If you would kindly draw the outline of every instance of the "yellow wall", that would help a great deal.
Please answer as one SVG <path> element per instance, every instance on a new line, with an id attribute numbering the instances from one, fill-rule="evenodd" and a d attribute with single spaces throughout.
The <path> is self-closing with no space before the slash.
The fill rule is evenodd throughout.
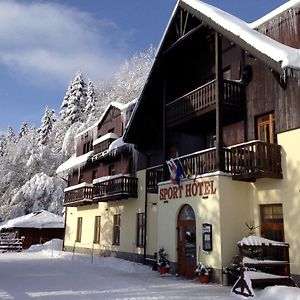
<path id="1" fill-rule="evenodd" d="M 220 176 L 219 180 L 220 192 L 220 214 L 221 242 L 222 264 L 223 267 L 230 265 L 234 256 L 238 254 L 238 248 L 237 244 L 241 239 L 243 237 L 248 235 L 248 231 L 245 222 L 250 220 L 250 211 L 249 195 L 249 182 L 233 181 L 231 176 Z"/>
<path id="2" fill-rule="evenodd" d="M 258 226 L 260 224 L 259 205 L 264 204 L 270 204 L 281 203 L 283 207 L 285 241 L 290 244 L 291 273 L 300 274 L 300 254 L 299 250 L 300 246 L 299 232 L 300 224 L 300 153 L 299 145 L 300 137 L 300 129 L 289 131 L 284 133 L 278 134 L 278 144 L 282 146 L 282 160 L 283 180 L 273 179 L 260 179 L 255 183 L 251 184 L 250 193 L 251 205 L 251 209 L 253 213 L 253 218 Z"/>
<path id="3" fill-rule="evenodd" d="M 135 253 L 143 254 L 145 249 L 136 247 L 137 213 L 143 213 L 145 210 L 145 170 L 138 173 L 138 198 L 131 198 L 118 201 L 110 201 L 106 203 L 100 202 L 96 204 L 77 207 L 71 207 L 67 208 L 66 232 L 65 237 L 65 246 L 73 247 L 76 238 L 77 222 L 77 217 L 82 217 L 82 233 L 81 242 L 76 242 L 76 249 L 81 248 L 92 248 L 93 246 L 95 216 L 101 216 L 101 229 L 100 244 L 94 244 L 95 253 L 98 250 L 108 250 Z M 148 194 L 148 220 L 147 233 L 148 231 L 147 248 L 147 254 L 153 254 L 156 250 L 157 246 L 156 241 L 156 232 L 157 234 L 156 224 L 157 208 L 151 204 L 156 203 L 157 195 Z M 116 246 L 112 245 L 113 227 L 113 216 L 116 214 L 121 214 L 120 239 L 120 245 Z"/>
<path id="4" fill-rule="evenodd" d="M 216 193 L 208 195 L 207 200 L 201 196 L 197 196 L 185 197 L 185 193 L 183 193 L 182 198 L 169 199 L 165 200 L 158 200 L 158 223 L 157 243 L 158 247 L 163 246 L 168 255 L 168 259 L 173 262 L 177 262 L 177 229 L 176 231 L 178 214 L 184 204 L 188 204 L 193 208 L 196 218 L 197 251 L 198 255 L 197 260 L 198 260 L 217 269 L 221 265 L 220 240 L 220 220 L 219 197 L 219 176 L 211 176 L 207 177 L 203 177 L 196 180 L 196 182 L 207 181 L 214 181 L 214 188 L 216 188 Z M 213 251 L 209 252 L 205 252 L 198 249 L 202 249 L 202 223 L 206 222 L 212 224 L 213 238 Z M 162 189 L 174 186 L 170 184 L 161 184 L 159 187 L 159 196 Z M 193 183 L 193 180 L 183 180 L 182 185 Z"/>

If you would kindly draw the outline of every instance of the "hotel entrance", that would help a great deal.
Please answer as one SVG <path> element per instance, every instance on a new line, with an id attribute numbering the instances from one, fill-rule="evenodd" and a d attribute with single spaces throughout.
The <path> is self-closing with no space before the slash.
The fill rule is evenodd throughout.
<path id="1" fill-rule="evenodd" d="M 186 204 L 181 209 L 178 216 L 177 225 L 177 254 L 178 260 L 177 264 L 178 270 L 177 270 L 179 275 L 188 278 L 193 278 L 196 267 L 197 261 L 196 257 L 197 253 L 196 242 L 196 226 L 195 215 L 193 210 L 191 206 Z"/>

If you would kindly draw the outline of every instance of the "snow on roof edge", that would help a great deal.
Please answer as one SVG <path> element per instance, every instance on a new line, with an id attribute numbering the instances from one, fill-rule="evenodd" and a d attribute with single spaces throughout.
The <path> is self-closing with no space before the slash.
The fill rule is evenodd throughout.
<path id="1" fill-rule="evenodd" d="M 287 2 L 278 7 L 272 11 L 263 16 L 255 21 L 254 21 L 248 24 L 252 28 L 256 28 L 260 26 L 269 21 L 270 21 L 284 12 L 288 10 L 298 6 L 300 7 L 300 0 L 291 0 Z"/>
<path id="2" fill-rule="evenodd" d="M 260 59 L 264 61 L 272 68 L 283 75 L 285 69 L 291 68 L 293 69 L 300 70 L 300 50 L 288 46 L 276 41 L 265 35 L 251 28 L 248 23 L 222 10 L 198 0 L 180 0 L 180 6 L 189 11 L 192 10 L 194 15 L 202 20 L 217 31 L 223 34 L 246 50 L 253 54 Z"/>

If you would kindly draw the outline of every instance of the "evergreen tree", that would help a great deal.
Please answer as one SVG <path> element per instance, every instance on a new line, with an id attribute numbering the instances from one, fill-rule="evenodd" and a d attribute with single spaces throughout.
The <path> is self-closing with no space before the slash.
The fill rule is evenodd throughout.
<path id="1" fill-rule="evenodd" d="M 63 111 L 62 109 L 61 117 L 64 121 L 70 125 L 78 121 L 84 121 L 83 112 L 86 104 L 87 92 L 87 86 L 81 73 L 77 72 L 75 79 L 72 82 L 64 99 L 62 105 Z"/>
<path id="2" fill-rule="evenodd" d="M 10 125 L 8 128 L 7 135 L 7 140 L 11 142 L 14 142 L 15 140 L 15 134 L 13 129 Z"/>
<path id="3" fill-rule="evenodd" d="M 19 139 L 26 135 L 29 131 L 29 128 L 27 123 L 25 122 L 23 122 L 20 128 L 18 136 L 19 136 Z"/>
<path id="4" fill-rule="evenodd" d="M 56 122 L 56 118 L 55 111 L 46 107 L 44 115 L 42 119 L 42 123 L 40 128 L 39 129 L 39 143 L 42 144 L 46 144 L 48 141 L 50 132 L 52 131 L 54 122 Z"/>
<path id="5" fill-rule="evenodd" d="M 5 137 L 5 135 L 0 133 L 0 156 L 3 156 L 4 155 L 6 151 L 7 141 Z"/>
<path id="6" fill-rule="evenodd" d="M 89 114 L 94 112 L 95 110 L 96 103 L 97 101 L 97 97 L 95 91 L 94 86 L 91 80 L 89 80 L 87 92 L 87 97 L 85 109 L 84 112 L 85 110 L 86 115 L 90 115 Z"/>
<path id="7" fill-rule="evenodd" d="M 66 117 L 66 111 L 68 106 L 69 100 L 71 89 L 73 82 L 72 80 L 69 85 L 66 93 L 64 97 L 60 108 L 61 108 L 60 112 L 60 116 L 61 120 L 64 120 Z"/>

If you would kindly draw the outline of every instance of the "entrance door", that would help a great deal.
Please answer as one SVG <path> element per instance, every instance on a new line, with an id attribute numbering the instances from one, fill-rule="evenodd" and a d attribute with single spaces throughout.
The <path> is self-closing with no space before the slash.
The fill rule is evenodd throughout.
<path id="1" fill-rule="evenodd" d="M 178 274 L 185 277 L 189 278 L 193 278 L 196 267 L 197 260 L 196 257 L 197 253 L 196 248 L 196 228 L 195 215 L 192 207 L 188 205 L 184 205 L 181 209 L 178 216 L 177 226 L 178 234 L 178 243 L 177 247 L 178 257 Z"/>

